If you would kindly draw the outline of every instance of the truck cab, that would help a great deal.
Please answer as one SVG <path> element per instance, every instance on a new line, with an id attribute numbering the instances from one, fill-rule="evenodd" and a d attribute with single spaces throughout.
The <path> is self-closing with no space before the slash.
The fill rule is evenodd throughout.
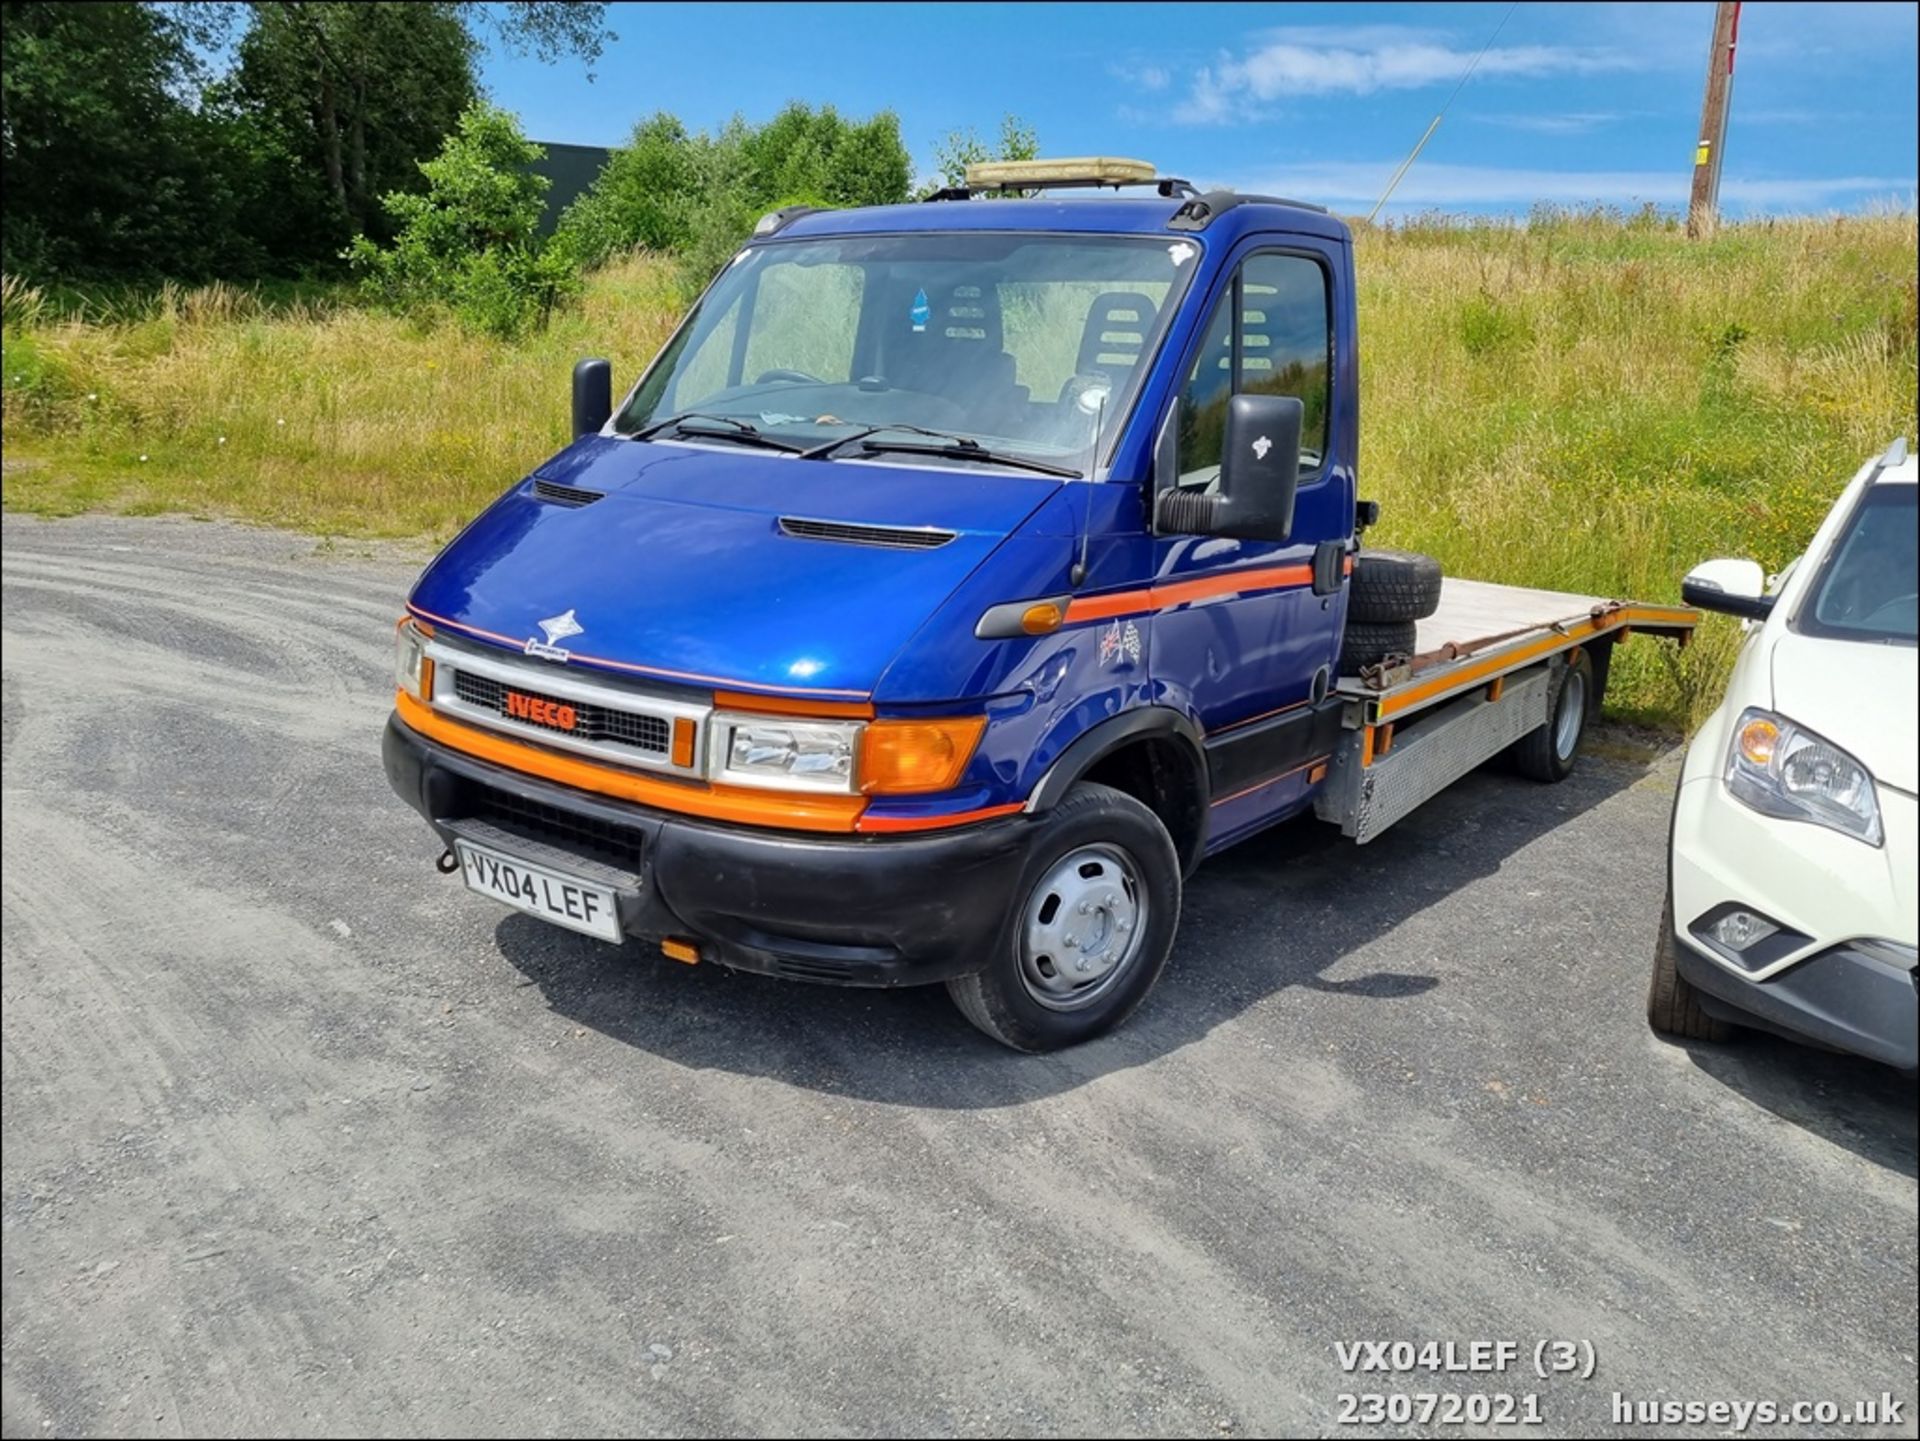
<path id="1" fill-rule="evenodd" d="M 988 169 L 926 204 L 767 216 L 617 407 L 602 361 L 575 370 L 575 439 L 477 518 L 419 577 L 398 630 L 398 692 L 383 751 L 391 783 L 448 844 L 442 866 L 493 898 L 611 941 L 635 937 L 675 959 L 848 986 L 945 982 L 968 1019 L 1009 1046 L 1046 1051 L 1117 1025 L 1150 990 L 1171 953 L 1185 877 L 1211 852 L 1314 806 L 1366 712 L 1340 680 L 1412 656 L 1342 654 L 1357 554 L 1357 345 L 1351 237 L 1344 223 L 1311 204 L 1189 188 L 1132 161 Z"/>

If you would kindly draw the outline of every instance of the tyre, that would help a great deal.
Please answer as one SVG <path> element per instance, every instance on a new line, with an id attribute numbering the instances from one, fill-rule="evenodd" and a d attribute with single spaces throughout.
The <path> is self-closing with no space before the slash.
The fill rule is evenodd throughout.
<path id="1" fill-rule="evenodd" d="M 1669 875 L 1658 935 L 1656 939 L 1647 1004 L 1647 1016 L 1651 1028 L 1659 1033 L 1686 1039 L 1721 1041 L 1727 1039 L 1732 1030 L 1731 1025 L 1701 1010 L 1697 991 L 1678 973 L 1671 879 Z"/>
<path id="2" fill-rule="evenodd" d="M 1558 783 L 1572 772 L 1594 705 L 1596 693 L 1593 663 L 1585 650 L 1579 650 L 1565 664 L 1557 667 L 1551 682 L 1548 721 L 1513 744 L 1509 751 L 1516 769 L 1525 777 L 1545 783 Z"/>
<path id="3" fill-rule="evenodd" d="M 1380 622 L 1412 621 L 1426 618 L 1435 612 L 1441 599 L 1442 571 L 1438 561 L 1424 554 L 1390 549 L 1358 551 L 1351 579 L 1347 613 L 1349 621 Z"/>
<path id="4" fill-rule="evenodd" d="M 1593 665 L 1593 694 L 1590 706 L 1590 713 L 1595 717 L 1601 715 L 1607 691 L 1611 662 L 1616 642 L 1611 639 L 1597 641 L 1588 649 Z"/>
<path id="5" fill-rule="evenodd" d="M 1120 1024 L 1147 995 L 1164 969 L 1177 927 L 1182 891 L 1179 861 L 1171 837 L 1157 816 L 1135 798 L 1105 785 L 1082 783 L 1045 817 L 1015 892 L 1014 907 L 986 969 L 947 981 L 947 990 L 963 1014 L 982 1032 L 1013 1049 L 1035 1053 L 1053 1051 L 1091 1039 Z"/>
<path id="6" fill-rule="evenodd" d="M 1376 663 L 1389 655 L 1412 655 L 1416 647 L 1416 623 L 1411 620 L 1384 622 L 1360 622 L 1349 619 L 1342 635 L 1339 675 L 1356 675 L 1365 667 Z"/>

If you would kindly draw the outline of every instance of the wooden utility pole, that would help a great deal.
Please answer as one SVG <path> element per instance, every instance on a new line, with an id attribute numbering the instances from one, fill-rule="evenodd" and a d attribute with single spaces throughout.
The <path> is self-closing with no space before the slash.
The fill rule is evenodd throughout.
<path id="1" fill-rule="evenodd" d="M 1696 150 L 1687 226 L 1688 238 L 1699 239 L 1712 235 L 1718 221 L 1717 211 L 1740 10 L 1739 0 L 1722 0 L 1717 6 L 1708 66 L 1701 124 Z"/>

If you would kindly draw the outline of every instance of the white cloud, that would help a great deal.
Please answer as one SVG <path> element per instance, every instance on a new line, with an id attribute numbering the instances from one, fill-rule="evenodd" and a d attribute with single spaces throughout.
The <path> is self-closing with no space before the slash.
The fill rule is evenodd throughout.
<path id="1" fill-rule="evenodd" d="M 1393 193 L 1393 210 L 1493 205 L 1521 210 L 1536 203 L 1684 206 L 1691 178 L 1685 166 L 1655 171 L 1582 171 L 1433 164 L 1416 164 Z M 1750 178 L 1728 177 L 1722 182 L 1722 202 L 1738 208 L 1774 211 L 1823 210 L 1885 196 L 1910 206 L 1915 189 L 1913 177 L 1861 176 Z M 1252 178 L 1244 189 L 1286 195 L 1346 209 L 1370 209 L 1399 165 L 1397 158 L 1375 162 L 1315 162 Z"/>
<path id="2" fill-rule="evenodd" d="M 1478 115 L 1473 117 L 1477 122 L 1533 133 L 1553 135 L 1584 134 L 1619 122 L 1630 117 L 1626 112 L 1575 112 L 1534 114 L 1516 113 Z"/>
<path id="3" fill-rule="evenodd" d="M 1267 32 L 1240 55 L 1224 54 L 1194 75 L 1189 95 L 1174 112 L 1175 119 L 1191 124 L 1225 123 L 1244 119 L 1247 111 L 1285 98 L 1335 94 L 1365 95 L 1384 90 L 1424 88 L 1458 81 L 1478 52 L 1460 48 L 1426 30 L 1376 24 L 1358 27 L 1294 27 Z M 1477 75 L 1533 78 L 1624 69 L 1636 64 L 1627 52 L 1560 45 L 1521 45 L 1490 48 L 1480 60 Z"/>
<path id="4" fill-rule="evenodd" d="M 1166 66 L 1158 64 L 1113 64 L 1108 67 L 1108 73 L 1119 80 L 1149 92 L 1164 91 L 1172 82 L 1172 73 Z"/>
<path id="5" fill-rule="evenodd" d="M 1731 112 L 1730 124 L 1737 130 L 1741 124 L 1795 126 L 1840 126 L 1859 121 L 1862 117 L 1858 113 L 1838 111 L 1821 112 L 1803 109 L 1772 109 L 1744 110 L 1737 104 L 1737 97 Z"/>

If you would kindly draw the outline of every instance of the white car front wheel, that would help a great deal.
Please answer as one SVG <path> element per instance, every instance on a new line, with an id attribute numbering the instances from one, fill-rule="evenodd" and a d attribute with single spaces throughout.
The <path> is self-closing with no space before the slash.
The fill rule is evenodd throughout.
<path id="1" fill-rule="evenodd" d="M 1671 878 L 1669 874 L 1654 954 L 1647 1004 L 1648 1023 L 1658 1033 L 1685 1039 L 1720 1041 L 1727 1039 L 1733 1028 L 1726 1022 L 1705 1012 L 1699 1004 L 1699 992 L 1678 972 Z"/>

